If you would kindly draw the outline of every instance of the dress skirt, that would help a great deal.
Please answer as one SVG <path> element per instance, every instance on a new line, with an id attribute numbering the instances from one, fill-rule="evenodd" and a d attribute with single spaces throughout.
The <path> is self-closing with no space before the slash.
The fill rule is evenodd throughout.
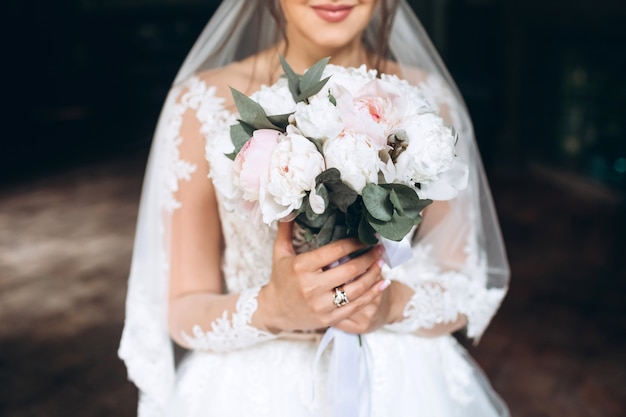
<path id="1" fill-rule="evenodd" d="M 169 409 L 169 417 L 332 417 L 327 388 L 328 351 L 324 354 L 313 372 L 317 344 L 315 340 L 276 339 L 246 349 L 225 353 L 192 352 L 179 365 L 176 388 Z M 492 389 L 480 370 L 453 337 L 423 338 L 412 335 L 379 331 L 365 336 L 371 355 L 370 371 L 371 393 L 371 417 L 493 417 L 509 415 L 506 406 Z"/>

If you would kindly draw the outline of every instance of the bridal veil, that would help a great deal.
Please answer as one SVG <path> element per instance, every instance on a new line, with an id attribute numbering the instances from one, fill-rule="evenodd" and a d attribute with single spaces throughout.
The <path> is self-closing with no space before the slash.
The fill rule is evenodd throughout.
<path id="1" fill-rule="evenodd" d="M 178 159 L 176 146 L 159 142 L 169 130 L 178 128 L 171 123 L 177 108 L 175 101 L 182 83 L 199 72 L 222 66 L 265 49 L 280 40 L 281 34 L 263 2 L 256 0 L 224 0 L 203 31 L 180 69 L 163 108 L 156 130 L 146 173 L 140 207 L 126 305 L 126 319 L 119 352 L 128 369 L 129 377 L 140 389 L 140 416 L 143 409 L 164 409 L 176 378 L 172 343 L 169 335 L 167 315 L 170 217 L 179 203 L 172 197 L 179 183 L 193 168 Z M 426 96 L 432 98 L 432 104 L 446 114 L 459 136 L 457 148 L 459 154 L 469 165 L 470 175 L 468 188 L 451 201 L 446 218 L 435 226 L 418 232 L 419 240 L 440 248 L 445 240 L 446 251 L 467 251 L 467 247 L 472 246 L 474 256 L 456 265 L 443 262 L 445 268 L 461 270 L 471 278 L 472 284 L 496 294 L 495 299 L 487 303 L 475 299 L 474 314 L 469 316 L 468 337 L 479 338 L 499 305 L 508 285 L 509 270 L 495 211 L 467 110 L 457 88 L 419 21 L 406 1 L 399 0 L 390 35 L 389 58 L 398 64 L 405 79 L 424 88 Z M 365 41 L 373 44 L 381 21 L 376 16 L 368 28 Z"/>

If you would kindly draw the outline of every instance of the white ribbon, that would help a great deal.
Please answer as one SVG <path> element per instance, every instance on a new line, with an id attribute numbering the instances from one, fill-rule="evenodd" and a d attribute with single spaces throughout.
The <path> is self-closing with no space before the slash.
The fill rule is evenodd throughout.
<path id="1" fill-rule="evenodd" d="M 316 371 L 322 354 L 332 340 L 333 346 L 330 356 L 328 375 L 328 393 L 331 404 L 333 417 L 366 417 L 370 416 L 371 389 L 369 372 L 371 360 L 371 354 L 364 337 L 358 335 L 346 333 L 334 328 L 329 328 L 321 340 L 316 353 L 313 372 L 315 381 Z"/>
<path id="2" fill-rule="evenodd" d="M 315 383 L 317 370 L 321 356 L 331 342 L 333 342 L 333 347 L 330 354 L 330 360 L 328 374 L 328 393 L 331 404 L 333 417 L 369 417 L 371 413 L 371 395 L 370 374 L 371 354 L 364 336 L 347 333 L 331 327 L 325 333 L 319 344 L 315 357 L 313 373 Z M 399 242 L 379 237 L 385 249 L 383 256 L 387 264 L 392 268 L 396 267 L 411 259 L 412 255 L 410 233 Z M 350 259 L 348 258 L 336 262 L 329 266 L 329 269 Z M 315 388 L 312 394 L 315 398 Z"/>
<path id="3" fill-rule="evenodd" d="M 413 254 L 411 246 L 411 234 L 407 234 L 400 242 L 393 241 L 379 236 L 379 238 L 385 249 L 383 256 L 385 261 L 390 268 L 396 267 L 406 262 L 412 258 Z"/>

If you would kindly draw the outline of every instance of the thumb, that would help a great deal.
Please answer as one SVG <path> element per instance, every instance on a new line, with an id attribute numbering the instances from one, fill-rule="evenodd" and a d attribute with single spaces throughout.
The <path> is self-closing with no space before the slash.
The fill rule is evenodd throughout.
<path id="1" fill-rule="evenodd" d="M 278 225 L 276 237 L 274 245 L 274 257 L 282 258 L 283 257 L 296 255 L 295 254 L 292 241 L 293 221 L 287 222 L 279 222 Z"/>

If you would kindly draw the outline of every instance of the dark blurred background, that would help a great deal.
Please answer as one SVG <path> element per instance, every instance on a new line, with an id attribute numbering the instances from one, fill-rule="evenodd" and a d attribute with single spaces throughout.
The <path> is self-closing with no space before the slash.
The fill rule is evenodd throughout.
<path id="1" fill-rule="evenodd" d="M 164 97 L 176 71 L 218 3 L 210 0 L 9 0 L 2 3 L 6 105 L 0 163 L 0 416 L 132 416 L 137 396 L 115 354 L 123 320 L 123 303 L 141 181 L 152 133 Z M 513 416 L 626 416 L 626 215 L 626 2 L 616 0 L 415 0 L 411 2 L 436 44 L 468 103 L 500 216 L 513 272 L 511 292 L 479 347 L 468 347 L 511 407 Z"/>

